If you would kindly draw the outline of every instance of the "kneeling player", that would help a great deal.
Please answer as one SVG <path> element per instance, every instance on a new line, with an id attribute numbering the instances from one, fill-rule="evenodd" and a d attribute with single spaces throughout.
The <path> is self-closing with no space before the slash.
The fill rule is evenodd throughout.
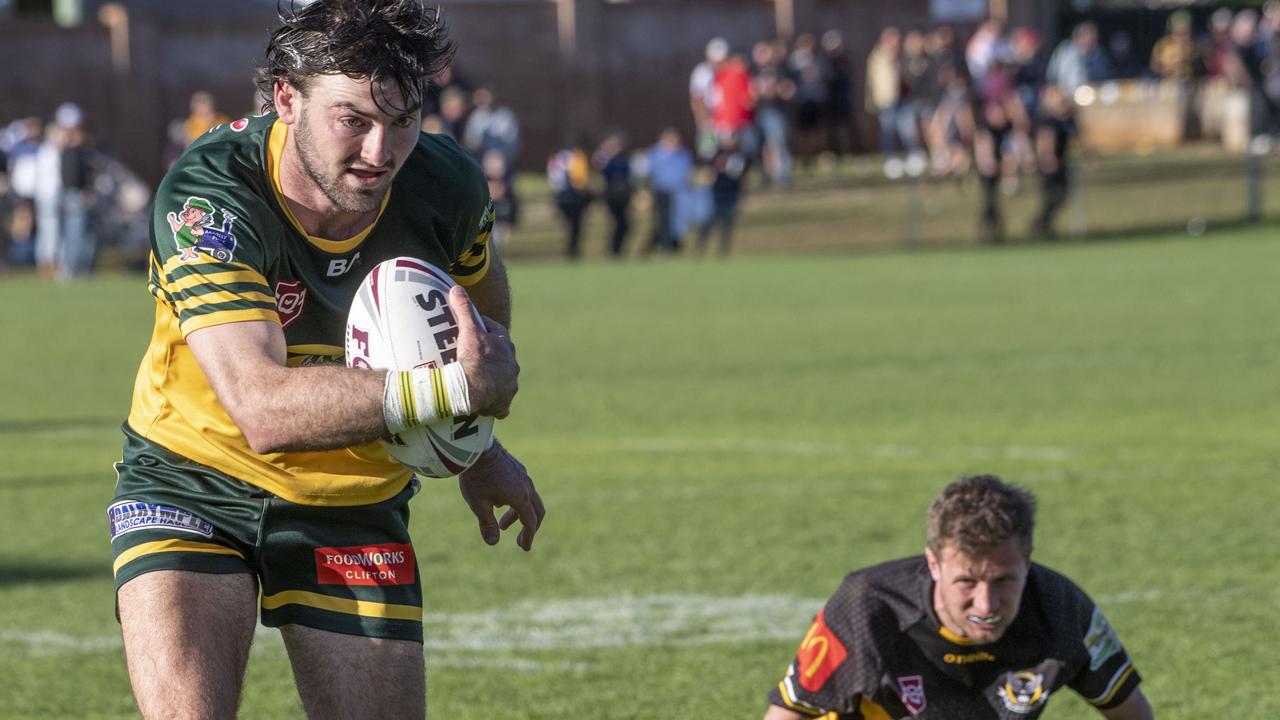
<path id="1" fill-rule="evenodd" d="M 851 572 L 810 626 L 784 678 L 772 692 L 765 720 L 824 716 L 876 720 L 909 717 L 943 720 L 975 720 L 1038 717 L 1051 696 L 1066 685 L 1112 720 L 1150 720 L 1153 712 L 1138 687 L 1140 679 L 1128 655 L 1098 607 L 1069 579 L 1030 561 L 1036 499 L 1026 490 L 1008 485 L 994 476 L 973 476 L 951 483 L 930 506 L 926 553 Z"/>

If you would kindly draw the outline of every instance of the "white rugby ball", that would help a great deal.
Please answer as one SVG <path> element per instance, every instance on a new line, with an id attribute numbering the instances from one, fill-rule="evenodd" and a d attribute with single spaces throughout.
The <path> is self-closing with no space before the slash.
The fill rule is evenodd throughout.
<path id="1" fill-rule="evenodd" d="M 352 303 L 346 329 L 346 362 L 348 366 L 376 369 L 407 370 L 422 367 L 441 367 L 456 360 L 457 323 L 447 301 L 448 290 L 455 284 L 447 273 L 421 259 L 398 257 L 378 264 L 363 280 Z M 449 477 L 464 471 L 474 463 L 488 446 L 493 432 L 493 417 L 467 415 L 408 430 L 381 442 L 392 457 L 419 475 L 430 477 Z M 473 307 L 476 323 L 484 323 Z"/>

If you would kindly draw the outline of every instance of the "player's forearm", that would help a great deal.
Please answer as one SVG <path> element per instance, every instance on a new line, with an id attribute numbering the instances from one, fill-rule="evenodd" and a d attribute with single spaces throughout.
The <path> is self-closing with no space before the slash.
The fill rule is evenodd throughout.
<path id="1" fill-rule="evenodd" d="M 494 320 L 510 330 L 511 324 L 511 304 L 510 289 L 505 265 L 496 249 L 492 247 L 491 252 L 490 266 L 484 277 L 473 286 L 466 288 L 474 304 L 481 314 Z"/>
<path id="2" fill-rule="evenodd" d="M 386 435 L 387 431 L 383 406 L 386 372 L 331 366 L 310 366 L 298 368 L 277 367 L 233 389 L 228 387 L 219 393 L 229 413 L 254 451 L 261 453 L 336 449 L 367 443 Z"/>

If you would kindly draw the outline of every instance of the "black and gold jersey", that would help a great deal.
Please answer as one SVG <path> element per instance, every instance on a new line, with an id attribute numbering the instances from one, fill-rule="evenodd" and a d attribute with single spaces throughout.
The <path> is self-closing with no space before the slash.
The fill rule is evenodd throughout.
<path id="1" fill-rule="evenodd" d="M 185 340 L 191 332 L 223 323 L 266 320 L 283 326 L 290 365 L 344 362 L 345 321 L 354 295 L 369 268 L 396 256 L 413 256 L 447 269 L 461 285 L 477 283 L 487 271 L 493 214 L 484 177 L 474 162 L 449 138 L 424 133 L 395 178 L 374 223 L 354 237 L 335 241 L 307 235 L 284 201 L 278 174 L 289 128 L 270 113 L 217 127 L 193 144 L 162 181 L 156 195 L 151 232 L 149 290 L 156 300 L 154 333 L 136 379 L 128 426 L 148 442 L 299 504 L 352 505 L 380 502 L 397 494 L 409 480 L 410 472 L 390 458 L 377 443 L 342 450 L 255 454 L 216 397 Z"/>
<path id="2" fill-rule="evenodd" d="M 1033 562 L 1017 617 L 998 642 L 978 646 L 945 630 L 932 607 L 933 584 L 924 555 L 885 563 L 849 574 L 812 623 L 782 681 L 770 692 L 770 702 L 808 716 L 878 720 L 921 718 L 925 720 L 1035 720 L 1053 694 L 1067 686 L 1101 710 L 1122 703 L 1141 681 L 1128 655 L 1099 608 L 1070 579 Z"/>

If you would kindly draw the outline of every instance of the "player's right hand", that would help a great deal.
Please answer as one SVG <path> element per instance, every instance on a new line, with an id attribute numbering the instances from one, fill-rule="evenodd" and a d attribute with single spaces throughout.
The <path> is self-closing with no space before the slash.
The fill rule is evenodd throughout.
<path id="1" fill-rule="evenodd" d="M 484 316 L 482 326 L 476 322 L 470 297 L 460 285 L 450 289 L 448 301 L 458 327 L 457 358 L 466 375 L 472 413 L 504 419 L 509 413 L 510 405 L 518 389 L 519 366 L 515 354 L 515 349 L 504 326 Z"/>

